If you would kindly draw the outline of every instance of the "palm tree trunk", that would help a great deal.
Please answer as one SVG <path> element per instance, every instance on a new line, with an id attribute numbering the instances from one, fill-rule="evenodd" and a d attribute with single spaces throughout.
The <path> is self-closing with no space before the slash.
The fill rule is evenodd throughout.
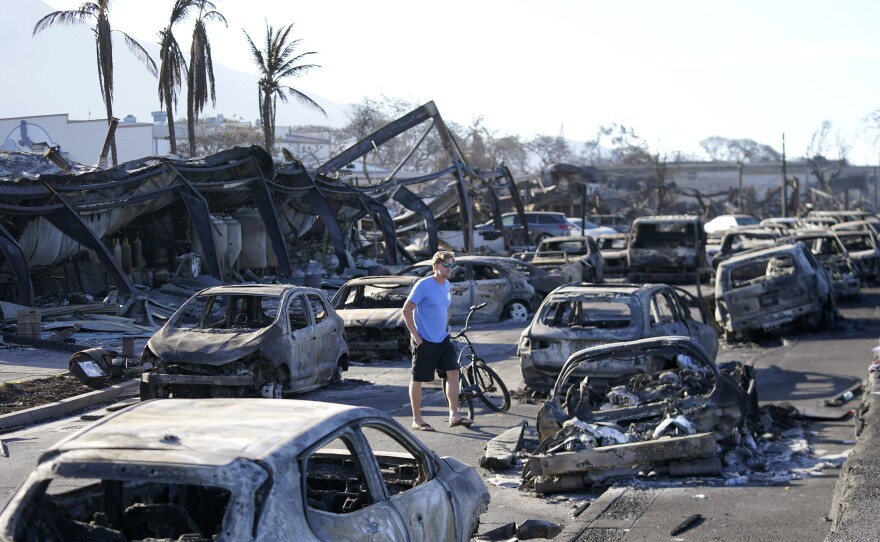
<path id="1" fill-rule="evenodd" d="M 193 78 L 192 67 L 188 72 L 187 110 L 188 114 L 187 122 L 190 157 L 195 156 L 195 123 L 194 100 L 192 87 L 193 85 Z"/>
<path id="2" fill-rule="evenodd" d="M 112 166 L 118 165 L 116 140 L 115 132 L 111 136 L 111 162 Z M 113 117 L 112 104 L 108 99 L 105 104 L 107 117 L 108 129 L 112 122 Z M 104 94 L 109 96 L 111 94 Z"/>
<path id="3" fill-rule="evenodd" d="M 170 90 L 167 87 L 163 89 L 165 96 L 164 100 L 166 105 L 166 110 L 168 126 L 168 133 L 170 149 L 170 154 L 177 154 L 176 133 L 174 124 L 172 98 Z"/>
<path id="4" fill-rule="evenodd" d="M 273 154 L 274 146 L 274 126 L 272 120 L 273 115 L 272 108 L 271 94 L 265 92 L 263 96 L 262 115 L 265 150 L 271 155 Z"/>

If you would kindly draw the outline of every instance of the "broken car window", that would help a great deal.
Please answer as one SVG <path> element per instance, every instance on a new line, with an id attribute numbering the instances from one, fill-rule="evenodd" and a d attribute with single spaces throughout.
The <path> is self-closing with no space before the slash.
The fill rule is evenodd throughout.
<path id="1" fill-rule="evenodd" d="M 307 328 L 310 324 L 310 319 L 307 311 L 306 313 L 305 300 L 300 296 L 296 296 L 292 298 L 288 307 L 288 319 L 289 317 L 291 331 Z"/>
<path id="2" fill-rule="evenodd" d="M 364 425 L 362 430 L 377 461 L 389 497 L 402 493 L 428 481 L 429 470 L 406 445 L 390 434 L 381 426 Z"/>
<path id="3" fill-rule="evenodd" d="M 220 535 L 231 494 L 226 488 L 160 481 L 97 479 L 59 476 L 47 482 L 42 493 L 35 496 L 32 517 L 21 525 L 29 534 L 17 533 L 15 539 L 55 539 L 60 535 L 60 540 L 141 540 L 154 539 L 177 540 L 185 536 L 187 540 L 204 541 L 215 539 Z"/>
<path id="4" fill-rule="evenodd" d="M 306 457 L 302 463 L 303 482 L 302 487 L 306 490 L 307 516 L 311 524 L 314 520 L 311 516 L 313 511 L 335 514 L 347 514 L 374 504 L 373 496 L 368 486 L 362 462 L 348 436 L 344 435 L 333 439 Z"/>
<path id="5" fill-rule="evenodd" d="M 308 294 L 308 298 L 314 318 L 315 323 L 321 323 L 327 316 L 327 309 L 324 300 L 315 294 Z"/>
<path id="6" fill-rule="evenodd" d="M 403 286 L 396 284 L 391 285 L 379 284 L 368 284 L 351 287 L 347 287 L 335 302 L 337 310 L 346 309 L 398 308 L 402 308 L 410 290 L 410 285 Z"/>
<path id="7" fill-rule="evenodd" d="M 622 301 L 615 301 L 600 299 L 566 299 L 557 301 L 546 303 L 539 318 L 543 325 L 554 327 L 565 327 L 599 328 L 603 329 L 628 327 L 632 325 L 632 314 L 631 307 Z"/>

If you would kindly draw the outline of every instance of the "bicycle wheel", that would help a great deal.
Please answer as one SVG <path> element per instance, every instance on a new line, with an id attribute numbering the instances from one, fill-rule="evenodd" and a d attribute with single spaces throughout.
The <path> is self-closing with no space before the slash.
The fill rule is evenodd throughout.
<path id="1" fill-rule="evenodd" d="M 481 359 L 477 359 L 468 371 L 469 377 L 476 385 L 476 390 L 481 401 L 490 409 L 496 412 L 506 412 L 510 407 L 511 401 L 509 392 L 501 379 L 496 372 L 492 369 Z"/>
<path id="2" fill-rule="evenodd" d="M 472 420 L 474 419 L 474 411 L 473 400 L 471 394 L 467 393 L 466 389 L 469 385 L 466 379 L 466 375 L 464 371 L 460 372 L 459 393 L 459 414 L 461 415 L 463 411 L 467 413 L 467 417 Z M 449 408 L 449 402 L 446 393 L 447 380 L 442 377 L 442 385 L 444 401 Z"/>

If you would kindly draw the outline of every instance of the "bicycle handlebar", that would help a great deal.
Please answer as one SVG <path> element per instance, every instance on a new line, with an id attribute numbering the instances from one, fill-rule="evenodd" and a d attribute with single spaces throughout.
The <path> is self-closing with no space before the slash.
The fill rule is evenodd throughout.
<path id="1" fill-rule="evenodd" d="M 464 327 L 458 332 L 452 338 L 458 338 L 464 335 L 468 329 L 470 320 L 474 312 L 486 306 L 488 302 L 484 302 L 477 305 L 472 305 L 466 318 Z"/>

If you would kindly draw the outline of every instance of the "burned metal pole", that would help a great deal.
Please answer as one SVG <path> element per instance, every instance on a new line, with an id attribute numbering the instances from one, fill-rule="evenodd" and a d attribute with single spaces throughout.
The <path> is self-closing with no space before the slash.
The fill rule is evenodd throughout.
<path id="1" fill-rule="evenodd" d="M 787 173 L 786 166 L 785 143 L 785 137 L 783 132 L 782 137 L 782 173 L 781 196 L 781 217 L 787 217 L 788 213 L 787 210 Z"/>

